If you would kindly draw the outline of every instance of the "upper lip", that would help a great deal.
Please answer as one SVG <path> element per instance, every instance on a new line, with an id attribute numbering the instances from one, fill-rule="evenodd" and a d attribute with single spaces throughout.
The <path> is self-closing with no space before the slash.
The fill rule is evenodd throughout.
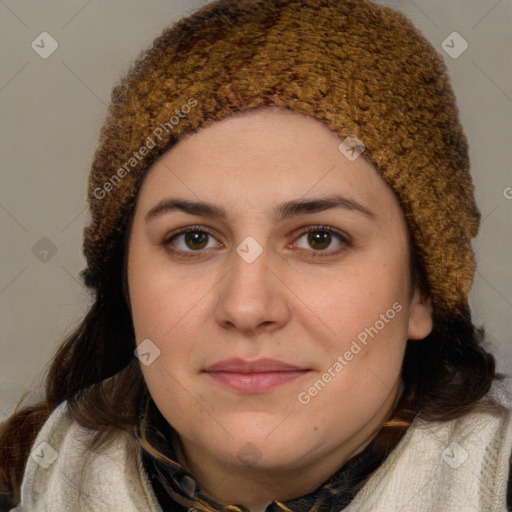
<path id="1" fill-rule="evenodd" d="M 219 371 L 239 373 L 255 373 L 260 372 L 304 370 L 306 369 L 278 360 L 265 358 L 249 361 L 239 358 L 231 358 L 229 359 L 221 360 L 205 368 L 204 371 L 209 372 Z"/>

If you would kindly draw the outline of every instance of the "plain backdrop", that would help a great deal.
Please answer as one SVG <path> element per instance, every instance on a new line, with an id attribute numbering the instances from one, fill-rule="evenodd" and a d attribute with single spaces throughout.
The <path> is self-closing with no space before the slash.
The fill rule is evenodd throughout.
<path id="1" fill-rule="evenodd" d="M 111 88 L 129 68 L 134 58 L 168 25 L 207 3 L 199 0 L 61 0 L 0 0 L 0 75 L 1 165 L 0 208 L 1 246 L 0 289 L 0 420 L 11 412 L 22 391 L 30 390 L 33 400 L 42 394 L 41 382 L 55 349 L 82 318 L 92 300 L 77 276 L 86 264 L 81 252 L 83 228 L 87 221 L 86 187 L 89 168 L 109 102 Z M 377 2 L 404 12 L 443 56 L 447 64 L 468 140 L 477 200 L 483 220 L 474 246 L 478 265 L 470 300 L 475 323 L 487 327 L 489 349 L 496 354 L 499 370 L 512 374 L 512 353 L 509 320 L 512 316 L 512 272 L 510 266 L 512 250 L 512 65 L 512 0 L 398 0 Z M 444 40 L 458 52 L 467 41 L 468 48 L 455 58 L 442 49 Z M 39 55 L 55 44 L 59 46 L 46 60 Z"/>

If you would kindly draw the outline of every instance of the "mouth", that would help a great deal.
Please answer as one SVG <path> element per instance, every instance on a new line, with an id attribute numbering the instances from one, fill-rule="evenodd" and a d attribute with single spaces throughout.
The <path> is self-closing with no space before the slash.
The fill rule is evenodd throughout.
<path id="1" fill-rule="evenodd" d="M 225 387 L 247 393 L 257 393 L 264 392 L 297 379 L 307 374 L 311 369 L 303 368 L 282 361 L 271 359 L 260 359 L 253 361 L 248 361 L 238 358 L 220 361 L 207 367 L 203 372 L 207 374 L 213 381 Z"/>

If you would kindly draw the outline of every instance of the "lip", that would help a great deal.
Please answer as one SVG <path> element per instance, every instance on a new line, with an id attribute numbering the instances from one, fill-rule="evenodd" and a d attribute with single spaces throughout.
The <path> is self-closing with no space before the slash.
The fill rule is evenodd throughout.
<path id="1" fill-rule="evenodd" d="M 311 370 L 277 360 L 265 358 L 252 361 L 248 361 L 238 358 L 232 358 L 220 361 L 209 366 L 203 371 L 209 375 L 213 380 L 222 385 L 235 390 L 247 393 L 257 393 L 267 391 L 276 387 L 292 381 L 304 375 Z"/>
<path id="2" fill-rule="evenodd" d="M 275 359 L 263 358 L 252 361 L 248 361 L 240 358 L 231 358 L 229 359 L 222 360 L 207 367 L 204 371 L 209 372 L 216 372 L 220 371 L 224 372 L 243 373 L 274 372 L 305 370 L 306 369 Z"/>

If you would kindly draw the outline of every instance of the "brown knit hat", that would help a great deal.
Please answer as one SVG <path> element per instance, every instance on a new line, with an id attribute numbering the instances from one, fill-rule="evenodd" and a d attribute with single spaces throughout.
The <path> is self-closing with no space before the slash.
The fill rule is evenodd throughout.
<path id="1" fill-rule="evenodd" d="M 118 254 L 142 179 L 149 166 L 184 135 L 237 112 L 266 105 L 283 107 L 321 120 L 343 140 L 353 134 L 365 145 L 364 156 L 372 163 L 398 197 L 433 298 L 435 315 L 465 313 L 476 266 L 470 240 L 477 235 L 480 219 L 470 174 L 467 141 L 458 119 L 458 110 L 443 59 L 403 14 L 365 0 L 217 0 L 165 30 L 139 58 L 125 78 L 112 90 L 112 103 L 93 162 L 88 188 L 91 221 L 84 231 L 83 249 L 88 267 L 81 273 L 87 285 L 99 289 L 107 280 L 108 264 Z"/>

